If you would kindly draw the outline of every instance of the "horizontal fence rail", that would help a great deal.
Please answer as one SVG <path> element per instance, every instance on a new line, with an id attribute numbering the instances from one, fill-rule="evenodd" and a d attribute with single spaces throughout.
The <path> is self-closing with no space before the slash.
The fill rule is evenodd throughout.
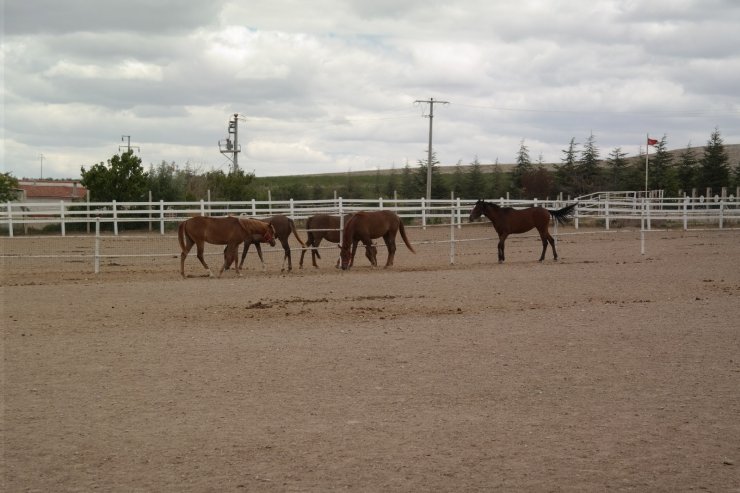
<path id="1" fill-rule="evenodd" d="M 425 231 L 426 235 L 415 234 L 412 243 L 423 248 L 439 262 L 452 263 L 465 256 L 471 242 L 496 240 L 496 234 L 487 218 L 469 225 L 467 218 L 476 201 L 458 198 L 442 200 L 395 200 L 391 199 L 359 200 L 332 200 L 300 201 L 252 201 L 238 202 L 210 201 L 187 202 L 65 203 L 7 203 L 0 215 L 0 259 L 6 267 L 24 259 L 39 262 L 64 259 L 67 268 L 99 273 L 102 267 L 113 268 L 120 263 L 135 260 L 153 267 L 159 262 L 170 263 L 179 256 L 176 235 L 176 225 L 192 216 L 243 215 L 260 219 L 282 214 L 294 219 L 303 239 L 307 231 L 304 220 L 315 214 L 342 215 L 363 210 L 393 210 L 402 218 L 410 231 Z M 691 199 L 644 198 L 635 195 L 605 193 L 579 199 L 571 225 L 576 232 L 560 232 L 560 235 L 581 234 L 578 227 L 606 230 L 632 226 L 643 232 L 666 227 L 688 229 L 740 229 L 740 203 L 734 198 Z M 522 208 L 531 206 L 559 209 L 574 202 L 550 200 L 507 200 L 502 198 L 490 201 L 504 207 Z M 205 254 L 210 258 L 223 257 L 223 246 L 209 246 Z M 336 244 L 322 243 L 320 251 L 338 253 Z M 283 255 L 279 243 L 276 247 L 265 251 L 267 255 Z M 293 248 L 294 264 L 302 249 Z M 553 224 L 553 236 L 558 237 L 558 225 Z M 534 231 L 522 236 L 528 238 L 537 237 Z M 43 243 L 33 242 L 33 238 L 43 238 Z M 640 249 L 644 252 L 644 235 Z M 307 252 L 309 263 L 312 255 Z"/>
<path id="2" fill-rule="evenodd" d="M 402 218 L 419 222 L 423 226 L 449 220 L 452 215 L 458 223 L 467 216 L 476 201 L 458 198 L 426 200 L 422 199 L 399 200 L 382 198 L 369 200 L 339 198 L 335 200 L 296 201 L 252 201 L 142 202 L 84 202 L 27 203 L 7 202 L 0 210 L 0 231 L 2 235 L 31 234 L 34 230 L 49 229 L 64 236 L 70 227 L 90 233 L 98 221 L 104 228 L 109 227 L 116 236 L 125 225 L 146 226 L 150 231 L 158 230 L 161 235 L 175 224 L 195 215 L 219 216 L 224 215 L 244 215 L 257 218 L 264 218 L 278 214 L 284 214 L 295 220 L 321 213 L 332 214 L 343 214 L 364 210 L 390 209 L 399 214 Z M 614 222 L 632 220 L 645 221 L 645 229 L 651 230 L 653 221 L 680 222 L 686 230 L 690 223 L 716 224 L 720 229 L 728 222 L 740 221 L 740 202 L 736 197 L 722 198 L 646 198 L 633 195 L 613 195 L 602 193 L 579 199 L 575 217 L 575 228 L 583 220 L 599 220 L 607 231 Z M 492 201 L 503 207 L 508 206 L 516 208 L 535 206 L 557 209 L 567 205 L 567 201 L 545 200 L 509 200 L 501 198 Z"/>

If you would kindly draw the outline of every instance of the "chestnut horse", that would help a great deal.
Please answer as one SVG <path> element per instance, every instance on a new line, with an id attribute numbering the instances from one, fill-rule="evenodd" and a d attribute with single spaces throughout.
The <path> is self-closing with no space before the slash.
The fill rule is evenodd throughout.
<path id="1" fill-rule="evenodd" d="M 318 269 L 316 259 L 321 258 L 319 253 L 318 248 L 323 239 L 333 243 L 339 243 L 340 237 L 340 217 L 326 214 L 318 214 L 310 217 L 306 220 L 307 239 L 305 243 L 307 248 L 311 250 L 312 260 L 312 265 Z M 374 245 L 370 248 L 366 248 L 366 256 L 373 266 L 377 266 L 376 256 L 377 254 L 377 249 Z M 303 268 L 304 258 L 307 250 L 303 249 L 301 253 L 299 268 Z M 348 214 L 344 216 L 345 224 L 353 214 Z M 339 267 L 339 259 L 336 266 Z"/>
<path id="2" fill-rule="evenodd" d="M 288 271 L 292 271 L 292 260 L 290 247 L 288 243 L 288 239 L 291 233 L 291 231 L 303 249 L 306 246 L 297 234 L 294 221 L 288 217 L 283 215 L 276 215 L 267 219 L 261 221 L 271 225 L 274 229 L 275 235 L 280 242 L 284 250 L 284 254 L 283 263 L 280 270 L 283 272 L 286 258 L 288 262 Z M 250 245 L 254 244 L 264 269 L 264 262 L 260 244 L 261 240 L 258 238 L 244 240 L 244 248 L 239 265 L 240 270 L 242 267 L 249 249 Z M 271 245 L 274 246 L 274 239 Z"/>
<path id="3" fill-rule="evenodd" d="M 196 216 L 183 221 L 178 228 L 178 238 L 181 249 L 181 274 L 185 279 L 184 266 L 185 260 L 193 245 L 197 245 L 197 256 L 204 268 L 208 270 L 209 276 L 213 275 L 203 256 L 205 242 L 220 245 L 226 245 L 224 256 L 224 264 L 218 274 L 219 278 L 226 267 L 233 261 L 237 260 L 239 245 L 246 239 L 251 239 L 254 235 L 258 235 L 266 242 L 273 241 L 274 231 L 272 226 L 257 220 L 231 216 L 216 217 Z M 235 272 L 240 275 L 238 265 Z"/>
<path id="4" fill-rule="evenodd" d="M 548 242 L 551 246 L 555 262 L 558 258 L 554 238 L 550 235 L 548 227 L 551 218 L 562 224 L 573 215 L 577 202 L 557 210 L 551 210 L 540 207 L 531 207 L 523 209 L 514 209 L 510 207 L 501 207 L 496 204 L 479 199 L 470 213 L 469 221 L 473 221 L 483 215 L 489 219 L 499 236 L 498 249 L 498 263 L 504 262 L 504 243 L 509 234 L 518 234 L 527 232 L 534 228 L 538 230 L 542 242 L 543 248 L 539 262 L 544 260 Z"/>
<path id="5" fill-rule="evenodd" d="M 368 250 L 373 248 L 372 240 L 382 237 L 388 249 L 388 257 L 385 267 L 392 266 L 396 249 L 395 235 L 400 231 L 403 240 L 407 247 L 412 253 L 416 253 L 406 236 L 405 229 L 400 217 L 392 211 L 382 210 L 369 212 L 357 212 L 347 221 L 342 232 L 341 256 L 341 267 L 344 271 L 352 266 L 358 244 L 361 240 Z M 372 264 L 377 265 L 376 259 Z"/>

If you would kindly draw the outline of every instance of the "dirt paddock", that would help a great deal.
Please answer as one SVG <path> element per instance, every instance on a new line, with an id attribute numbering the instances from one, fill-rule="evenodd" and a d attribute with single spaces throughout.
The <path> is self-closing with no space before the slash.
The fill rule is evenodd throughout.
<path id="1" fill-rule="evenodd" d="M 494 241 L 460 244 L 460 261 L 449 266 L 447 247 L 418 245 L 415 256 L 399 245 L 394 269 L 372 269 L 359 251 L 355 269 L 344 273 L 331 267 L 336 256 L 322 255 L 321 266 L 280 274 L 276 255 L 263 273 L 251 257 L 241 279 L 228 272 L 220 279 L 179 277 L 179 260 L 173 255 L 141 268 L 110 260 L 97 277 L 85 265 L 3 262 L 2 284 L 3 367 L 3 491 L 195 491 L 200 492 L 249 491 L 740 491 L 740 231 L 655 231 L 648 234 L 645 255 L 640 254 L 639 232 L 598 232 L 559 237 L 560 261 L 538 263 L 540 244 L 535 238 L 509 239 L 506 264 L 496 264 Z M 185 267 L 194 277 L 203 273 L 193 255 Z M 385 262 L 385 250 L 379 247 L 378 261 Z"/>

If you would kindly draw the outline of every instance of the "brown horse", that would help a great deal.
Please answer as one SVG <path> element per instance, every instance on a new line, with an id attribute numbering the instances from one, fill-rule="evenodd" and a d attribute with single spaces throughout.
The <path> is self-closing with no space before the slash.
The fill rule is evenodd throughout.
<path id="1" fill-rule="evenodd" d="M 553 237 L 550 235 L 548 227 L 551 218 L 562 224 L 573 215 L 577 202 L 558 210 L 551 210 L 540 207 L 531 207 L 517 210 L 510 207 L 501 207 L 495 204 L 481 199 L 477 201 L 469 216 L 471 222 L 483 215 L 489 219 L 499 236 L 498 249 L 498 263 L 504 262 L 504 243 L 509 234 L 518 234 L 527 232 L 534 228 L 538 230 L 542 242 L 543 248 L 539 262 L 544 260 L 548 242 L 552 248 L 554 258 L 556 262 L 558 257 Z"/>
<path id="2" fill-rule="evenodd" d="M 321 258 L 319 253 L 318 248 L 323 239 L 333 243 L 339 243 L 340 237 L 340 217 L 331 215 L 321 214 L 309 217 L 306 221 L 307 239 L 305 243 L 308 249 L 310 249 L 312 257 L 312 265 L 318 269 L 316 259 Z M 376 256 L 377 254 L 377 249 L 374 245 L 370 248 L 366 248 L 366 256 L 373 266 L 377 266 Z M 304 258 L 307 250 L 303 248 L 300 259 L 299 267 L 303 268 Z M 344 216 L 345 224 L 353 214 L 348 214 Z M 336 266 L 339 267 L 339 259 Z"/>
<path id="3" fill-rule="evenodd" d="M 370 212 L 357 212 L 347 221 L 342 232 L 341 256 L 341 267 L 344 271 L 352 266 L 358 244 L 361 240 L 368 250 L 373 248 L 372 239 L 383 238 L 388 250 L 388 257 L 385 267 L 392 266 L 396 250 L 396 234 L 400 230 L 401 236 L 407 247 L 412 253 L 416 253 L 406 235 L 404 226 L 399 216 L 391 211 L 382 210 Z M 372 265 L 377 265 L 376 259 Z"/>
<path id="4" fill-rule="evenodd" d="M 226 267 L 233 261 L 237 260 L 239 244 L 257 234 L 266 242 L 273 241 L 274 229 L 268 224 L 252 219 L 231 216 L 217 217 L 196 216 L 183 221 L 178 228 L 178 238 L 181 249 L 181 275 L 185 278 L 184 267 L 185 260 L 194 243 L 197 247 L 197 256 L 204 268 L 208 270 L 209 276 L 213 275 L 203 256 L 205 242 L 220 245 L 226 245 L 224 256 L 224 264 L 218 274 L 219 278 Z M 238 267 L 235 272 L 240 275 Z"/>
<path id="5" fill-rule="evenodd" d="M 288 240 L 291 232 L 295 237 L 303 249 L 307 247 L 297 234 L 294 221 L 288 217 L 283 215 L 277 215 L 262 221 L 274 227 L 275 235 L 280 242 L 284 250 L 284 254 L 283 263 L 280 271 L 284 270 L 286 258 L 288 262 L 288 270 L 292 271 L 292 263 L 291 252 Z M 249 249 L 250 245 L 254 244 L 264 269 L 264 262 L 260 244 L 261 240 L 252 238 L 244 241 L 244 248 L 239 265 L 240 269 L 244 262 Z M 274 247 L 274 240 L 272 244 Z"/>

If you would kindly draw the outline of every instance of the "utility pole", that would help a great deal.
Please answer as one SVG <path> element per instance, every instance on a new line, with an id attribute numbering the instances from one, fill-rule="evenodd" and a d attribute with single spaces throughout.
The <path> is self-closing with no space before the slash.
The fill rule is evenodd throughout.
<path id="1" fill-rule="evenodd" d="M 220 152 L 225 155 L 230 154 L 231 158 L 227 157 L 232 161 L 233 165 L 232 172 L 238 170 L 238 154 L 241 150 L 238 141 L 238 121 L 240 117 L 238 113 L 234 113 L 232 117 L 230 118 L 228 126 L 228 132 L 229 136 L 233 135 L 233 141 L 231 137 L 229 137 L 225 140 L 220 140 L 218 143 Z"/>
<path id="2" fill-rule="evenodd" d="M 125 152 L 130 152 L 132 148 L 135 148 L 139 153 L 141 149 L 137 146 L 131 146 L 131 136 L 129 135 L 122 135 L 122 137 L 121 141 L 127 141 L 127 145 L 125 146 L 120 146 L 119 144 L 119 151 L 120 153 L 122 147 L 124 147 L 128 150 Z"/>
<path id="3" fill-rule="evenodd" d="M 416 100 L 415 103 L 427 103 L 430 105 L 429 120 L 429 134 L 428 157 L 427 173 L 426 196 L 427 201 L 431 200 L 432 167 L 432 140 L 433 118 L 434 103 L 445 104 L 450 104 L 446 101 L 435 101 L 432 97 L 428 100 Z"/>
<path id="4" fill-rule="evenodd" d="M 43 179 L 43 162 L 44 156 L 41 152 L 39 155 L 40 161 L 40 179 Z"/>

